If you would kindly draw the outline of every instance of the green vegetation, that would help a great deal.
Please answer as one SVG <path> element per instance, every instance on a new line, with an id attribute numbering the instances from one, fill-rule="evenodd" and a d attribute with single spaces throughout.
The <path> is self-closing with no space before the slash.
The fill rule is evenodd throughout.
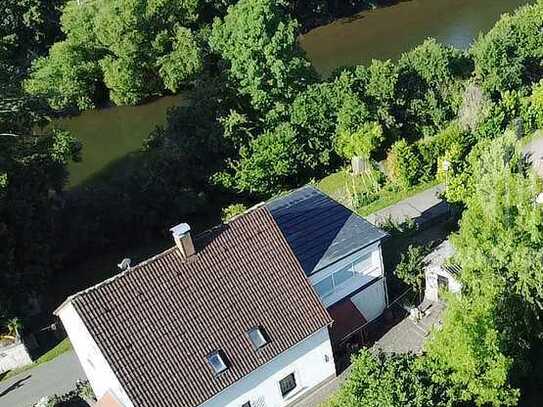
<path id="1" fill-rule="evenodd" d="M 420 300 L 423 293 L 423 286 L 425 278 L 424 269 L 424 258 L 428 253 L 428 249 L 423 246 L 417 246 L 409 245 L 406 251 L 401 254 L 400 262 L 396 267 L 394 274 L 418 294 Z"/>
<path id="2" fill-rule="evenodd" d="M 353 361 L 352 370 L 346 381 L 334 397 L 323 405 L 326 407 L 356 407 L 360 406 L 377 407 L 394 407 L 398 406 L 411 407 L 446 406 L 446 398 L 441 387 L 433 383 L 427 371 L 416 356 L 410 354 L 404 355 L 387 355 L 380 353 L 375 355 L 366 350 L 362 350 Z"/>
<path id="3" fill-rule="evenodd" d="M 419 193 L 434 186 L 438 185 L 438 181 L 434 179 L 430 181 L 420 183 L 413 187 L 406 189 L 400 190 L 392 185 L 382 187 L 383 176 L 379 174 L 379 187 L 374 200 L 368 203 L 362 204 L 355 197 L 357 192 L 361 192 L 374 190 L 374 183 L 369 180 L 367 176 L 358 176 L 352 175 L 348 170 L 342 169 L 318 181 L 317 186 L 319 189 L 345 205 L 357 211 L 360 215 L 365 216 L 369 215 Z"/>
<path id="4" fill-rule="evenodd" d="M 23 4 L 36 7 L 37 25 L 16 2 L 9 2 L 10 15 L 16 16 L 2 26 L 0 62 L 2 69 L 0 136 L 0 225 L 1 249 L 0 302 L 6 318 L 25 317 L 32 299 L 46 304 L 45 293 L 81 258 L 92 257 L 106 249 L 127 247 L 144 229 L 149 236 L 157 236 L 182 218 L 213 220 L 219 209 L 234 201 L 250 203 L 337 171 L 354 157 L 366 160 L 358 176 L 344 172 L 321 181 L 320 186 L 365 215 L 442 181 L 447 187 L 446 198 L 465 209 L 459 233 L 454 238 L 464 289 L 463 296 L 451 298 L 442 329 L 433 336 L 423 356 L 386 357 L 360 354 L 352 377 L 338 395 L 339 405 L 484 406 L 515 405 L 521 380 L 533 371 L 528 355 L 538 346 L 543 298 L 541 210 L 533 201 L 542 186 L 527 170 L 514 140 L 542 127 L 543 1 L 522 8 L 512 15 L 504 15 L 493 30 L 479 38 L 469 51 L 461 51 L 429 39 L 394 62 L 389 60 L 339 70 L 328 81 L 318 77 L 295 42 L 302 26 L 296 18 L 301 3 L 267 0 L 214 1 L 182 0 L 122 0 L 68 1 L 63 9 L 60 28 L 55 17 L 59 7 L 29 0 Z M 119 104 L 131 104 L 190 86 L 192 104 L 170 110 L 167 124 L 151 132 L 142 150 L 111 166 L 107 179 L 97 179 L 65 194 L 66 162 L 79 158 L 79 144 L 68 134 L 54 130 L 38 135 L 34 130 L 56 111 L 88 108 L 109 100 Z M 411 266 L 400 272 L 408 281 L 419 281 Z M 244 207 L 231 205 L 223 214 L 229 218 Z M 324 3 L 316 1 L 303 6 L 317 11 Z M 386 161 L 386 171 L 377 168 L 376 161 Z M 30 75 L 20 84 L 31 62 Z"/>
<path id="5" fill-rule="evenodd" d="M 76 406 L 85 404 L 96 401 L 96 397 L 92 389 L 88 380 L 83 381 L 77 380 L 74 389 L 64 394 L 57 394 L 49 396 L 43 396 L 33 407 L 55 407 Z"/>
<path id="6" fill-rule="evenodd" d="M 196 1 L 101 0 L 88 2 L 80 2 L 72 0 L 67 3 L 62 15 L 62 30 L 66 37 L 63 41 L 55 43 L 47 56 L 34 61 L 30 78 L 26 82 L 25 88 L 29 93 L 46 98 L 51 106 L 56 109 L 76 108 L 87 109 L 94 107 L 98 101 L 108 97 L 104 93 L 105 86 L 110 99 L 117 104 L 135 104 L 153 95 L 162 94 L 167 90 L 176 91 L 185 82 L 195 77 L 202 69 L 202 53 L 196 31 L 203 22 L 199 20 L 200 4 Z"/>
<path id="7" fill-rule="evenodd" d="M 41 356 L 34 362 L 34 366 L 36 366 L 50 361 L 54 359 L 60 355 L 72 349 L 72 345 L 68 338 L 66 338 L 53 348 Z"/>

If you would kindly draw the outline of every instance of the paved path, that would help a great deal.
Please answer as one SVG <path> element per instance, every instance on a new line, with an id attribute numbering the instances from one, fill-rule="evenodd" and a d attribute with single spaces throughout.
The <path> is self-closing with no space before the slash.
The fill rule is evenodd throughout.
<path id="1" fill-rule="evenodd" d="M 425 223 L 431 220 L 446 214 L 448 210 L 448 206 L 439 196 L 444 190 L 444 185 L 438 185 L 421 192 L 415 195 L 372 214 L 366 217 L 367 220 L 376 225 L 380 224 L 388 218 L 392 218 L 395 221 L 400 223 L 408 219 L 416 220 L 419 223 Z"/>
<path id="2" fill-rule="evenodd" d="M 419 308 L 423 311 L 421 318 L 417 320 L 407 317 L 402 320 L 383 335 L 373 346 L 374 349 L 379 349 L 386 353 L 405 353 L 412 352 L 418 354 L 422 351 L 424 345 L 432 329 L 442 323 L 441 319 L 444 308 L 444 304 L 435 302 L 428 302 L 423 303 Z"/>
<path id="3" fill-rule="evenodd" d="M 46 395 L 59 394 L 65 393 L 73 389 L 75 384 L 76 380 L 85 377 L 77 357 L 72 350 L 61 355 L 51 361 L 24 372 L 12 378 L 0 383 L 0 407 L 30 407 L 42 397 Z"/>

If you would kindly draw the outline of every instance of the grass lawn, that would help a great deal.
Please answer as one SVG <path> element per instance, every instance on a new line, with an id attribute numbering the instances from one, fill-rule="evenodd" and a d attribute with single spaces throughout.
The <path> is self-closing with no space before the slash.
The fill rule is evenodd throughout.
<path id="1" fill-rule="evenodd" d="M 29 365 L 16 369 L 11 370 L 5 373 L 0 376 L 0 381 L 6 380 L 21 373 L 34 368 L 40 365 L 50 361 L 54 359 L 60 355 L 72 349 L 72 345 L 68 338 L 66 338 L 63 340 L 53 348 L 44 354 L 39 357 L 35 362 Z"/>
<path id="2" fill-rule="evenodd" d="M 343 169 L 328 176 L 317 182 L 317 187 L 322 191 L 343 204 L 344 205 L 353 209 L 351 205 L 351 200 L 349 196 L 348 189 L 361 190 L 364 188 L 363 177 L 353 176 L 347 170 Z M 437 180 L 432 181 L 420 184 L 407 190 L 395 191 L 382 190 L 378 199 L 372 203 L 356 209 L 360 215 L 365 216 L 397 203 L 403 200 L 438 184 Z"/>

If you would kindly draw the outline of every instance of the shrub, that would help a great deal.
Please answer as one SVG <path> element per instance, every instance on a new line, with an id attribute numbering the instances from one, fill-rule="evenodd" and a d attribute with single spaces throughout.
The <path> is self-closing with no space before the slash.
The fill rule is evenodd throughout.
<path id="1" fill-rule="evenodd" d="M 409 218 L 401 222 L 396 220 L 391 216 L 387 216 L 379 225 L 379 227 L 394 237 L 401 236 L 405 236 L 413 234 L 417 230 L 418 226 L 414 220 Z"/>
<path id="2" fill-rule="evenodd" d="M 242 203 L 235 203 L 237 204 L 232 204 L 228 206 L 222 210 L 222 215 L 221 217 L 223 222 L 226 222 L 230 220 L 234 217 L 241 214 L 247 210 L 247 206 Z"/>
<path id="3" fill-rule="evenodd" d="M 367 350 L 362 350 L 353 360 L 352 369 L 347 379 L 340 389 L 324 406 L 329 407 L 388 407 L 393 406 L 412 407 L 445 406 L 447 397 L 443 390 L 435 386 L 432 382 L 429 374 L 420 358 L 412 354 L 406 354 L 386 355 L 382 353 L 374 354 Z"/>
<path id="4" fill-rule="evenodd" d="M 51 396 L 42 397 L 33 407 L 81 407 L 88 406 L 87 401 L 97 400 L 96 399 L 95 395 L 87 379 L 83 381 L 79 380 L 75 384 L 75 388 L 67 393 L 59 395 L 56 394 Z"/>
<path id="5" fill-rule="evenodd" d="M 538 128 L 543 128 L 543 80 L 537 84 L 533 86 L 532 90 L 532 94 L 530 98 L 530 106 L 534 116 L 535 122 L 535 126 Z"/>
<path id="6" fill-rule="evenodd" d="M 389 152 L 386 165 L 388 171 L 388 175 L 392 182 L 399 186 L 401 188 L 406 189 L 416 184 L 420 179 L 422 168 L 422 161 L 418 152 L 414 146 L 407 143 L 406 139 L 402 139 L 394 143 Z"/>
<path id="7" fill-rule="evenodd" d="M 382 128 L 378 123 L 372 122 L 361 125 L 356 131 L 352 132 L 346 130 L 340 131 L 336 139 L 336 143 L 335 148 L 338 154 L 344 158 L 349 159 L 356 157 L 369 158 L 373 151 L 381 144 L 384 139 Z"/>
<path id="8" fill-rule="evenodd" d="M 425 279 L 424 268 L 424 258 L 428 251 L 425 247 L 409 245 L 406 252 L 401 254 L 400 262 L 395 269 L 395 275 L 419 294 L 419 301 L 423 290 L 423 284 Z"/>
<path id="9" fill-rule="evenodd" d="M 474 144 L 473 137 L 462 129 L 460 124 L 455 121 L 450 124 L 434 136 L 420 140 L 415 145 L 422 162 L 421 173 L 421 179 L 426 181 L 435 178 L 437 173 L 439 160 L 452 148 L 460 148 L 462 151 L 467 150 Z"/>

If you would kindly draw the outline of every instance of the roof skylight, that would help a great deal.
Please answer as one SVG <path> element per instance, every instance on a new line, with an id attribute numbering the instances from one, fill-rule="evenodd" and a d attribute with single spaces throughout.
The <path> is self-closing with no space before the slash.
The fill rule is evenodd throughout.
<path id="1" fill-rule="evenodd" d="M 247 332 L 248 337 L 252 344 L 254 349 L 259 349 L 266 345 L 269 342 L 266 335 L 261 327 L 254 327 Z"/>
<path id="2" fill-rule="evenodd" d="M 216 375 L 217 375 L 227 370 L 228 368 L 224 355 L 221 351 L 216 351 L 207 356 L 207 360 Z"/>

